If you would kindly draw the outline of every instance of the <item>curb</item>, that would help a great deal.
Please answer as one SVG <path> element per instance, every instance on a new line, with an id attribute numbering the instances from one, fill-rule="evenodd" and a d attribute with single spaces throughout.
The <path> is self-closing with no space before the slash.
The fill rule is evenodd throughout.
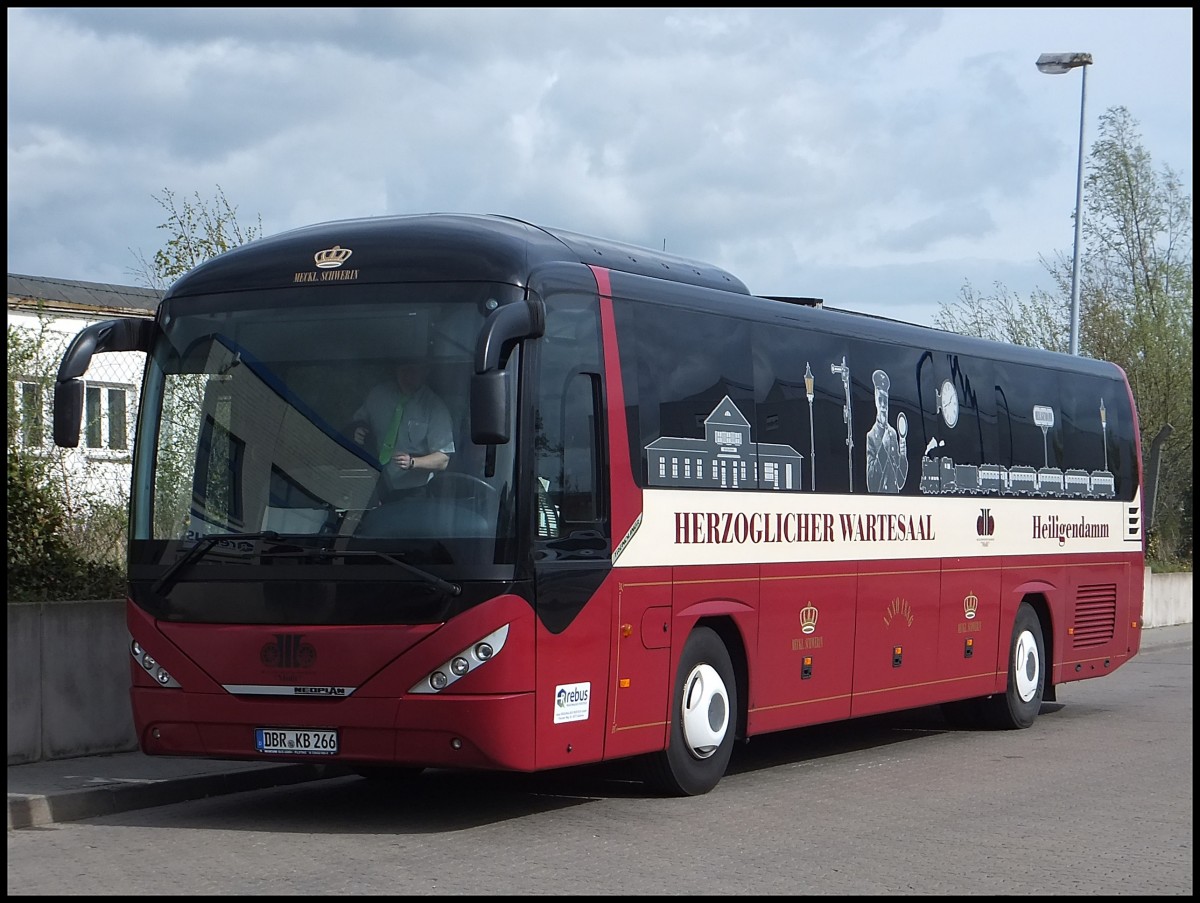
<path id="1" fill-rule="evenodd" d="M 46 794 L 8 793 L 8 830 L 36 827 L 246 791 L 300 783 L 341 776 L 349 772 L 339 766 L 294 764 L 251 768 L 178 778 L 170 778 L 137 783 L 125 782 Z"/>

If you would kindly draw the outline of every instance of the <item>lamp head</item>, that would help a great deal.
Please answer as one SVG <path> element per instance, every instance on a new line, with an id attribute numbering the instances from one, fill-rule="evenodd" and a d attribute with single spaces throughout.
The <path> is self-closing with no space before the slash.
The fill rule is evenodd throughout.
<path id="1" fill-rule="evenodd" d="M 1039 56 L 1036 62 L 1038 70 L 1046 74 L 1064 74 L 1075 68 L 1093 64 L 1091 53 L 1076 52 L 1078 53 L 1044 53 Z"/>

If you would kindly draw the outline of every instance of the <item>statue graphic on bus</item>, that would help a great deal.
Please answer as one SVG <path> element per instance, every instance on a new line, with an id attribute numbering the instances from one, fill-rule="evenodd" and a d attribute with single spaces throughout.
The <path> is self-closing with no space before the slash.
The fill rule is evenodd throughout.
<path id="1" fill-rule="evenodd" d="M 886 372 L 876 369 L 872 376 L 876 409 L 876 419 L 866 437 L 866 475 L 868 492 L 899 493 L 906 480 L 909 466 L 906 441 L 908 429 L 906 416 L 902 411 L 898 416 L 895 428 L 888 421 L 888 394 L 890 387 L 890 380 Z"/>

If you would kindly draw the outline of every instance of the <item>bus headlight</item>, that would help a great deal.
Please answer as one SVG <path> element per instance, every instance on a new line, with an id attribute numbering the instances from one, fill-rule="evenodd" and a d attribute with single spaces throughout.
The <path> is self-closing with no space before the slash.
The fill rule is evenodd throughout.
<path id="1" fill-rule="evenodd" d="M 409 690 L 412 694 L 427 694 L 440 692 L 458 680 L 489 661 L 503 649 L 509 629 L 507 624 L 472 644 L 431 671 Z"/>
<path id="2" fill-rule="evenodd" d="M 131 640 L 130 652 L 135 661 L 161 686 L 166 687 L 177 688 L 181 686 L 170 674 L 137 640 Z"/>

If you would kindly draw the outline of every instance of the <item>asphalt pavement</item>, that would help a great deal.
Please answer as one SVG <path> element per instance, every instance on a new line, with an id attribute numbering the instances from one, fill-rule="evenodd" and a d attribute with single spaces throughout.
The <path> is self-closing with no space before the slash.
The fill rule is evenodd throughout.
<path id="1" fill-rule="evenodd" d="M 350 772 L 338 764 L 253 762 L 173 757 L 151 757 L 136 751 L 37 762 L 7 766 L 8 830 L 42 826 L 232 793 L 343 776 Z M 1192 623 L 1144 630 L 1141 650 L 1192 645 Z"/>

